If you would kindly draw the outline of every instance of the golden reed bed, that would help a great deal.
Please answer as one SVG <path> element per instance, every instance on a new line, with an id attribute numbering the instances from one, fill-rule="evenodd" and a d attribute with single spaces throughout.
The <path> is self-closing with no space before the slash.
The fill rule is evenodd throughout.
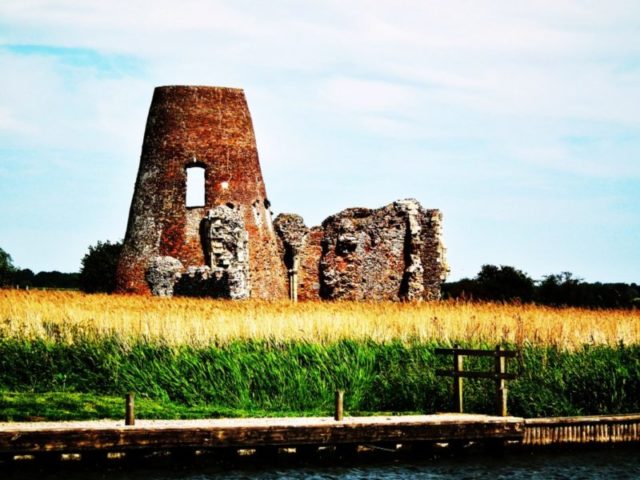
<path id="1" fill-rule="evenodd" d="M 116 295 L 88 295 L 76 292 L 0 290 L 0 336 L 18 336 L 24 338 L 54 338 L 59 341 L 73 342 L 80 335 L 98 336 L 115 333 L 127 340 L 146 338 L 174 344 L 201 345 L 211 343 L 221 344 L 237 339 L 274 339 L 278 341 L 294 340 L 326 343 L 343 339 L 370 339 L 378 342 L 395 340 L 408 341 L 423 341 L 438 340 L 443 343 L 461 341 L 498 343 L 504 341 L 519 344 L 527 343 L 552 345 L 564 348 L 575 348 L 585 344 L 631 344 L 640 342 L 640 311 L 610 310 L 561 309 L 530 305 L 508 305 L 489 303 L 437 302 L 420 303 L 312 302 L 305 303 L 246 301 L 217 301 L 205 299 L 177 298 L 171 299 Z"/>

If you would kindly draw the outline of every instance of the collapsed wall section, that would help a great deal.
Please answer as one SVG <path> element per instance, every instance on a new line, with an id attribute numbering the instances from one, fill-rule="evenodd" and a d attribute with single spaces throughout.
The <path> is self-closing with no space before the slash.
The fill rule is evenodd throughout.
<path id="1" fill-rule="evenodd" d="M 437 300 L 441 298 L 441 286 L 445 281 L 450 270 L 446 259 L 446 249 L 442 240 L 442 213 L 436 209 L 423 210 L 423 214 L 420 217 L 422 225 L 421 234 L 422 247 L 420 253 L 423 268 L 424 300 Z"/>
<path id="2" fill-rule="evenodd" d="M 289 271 L 289 286 L 293 280 L 298 280 L 297 291 L 299 299 L 362 300 L 431 300 L 440 298 L 440 287 L 448 272 L 440 230 L 441 216 L 439 210 L 426 210 L 415 200 L 409 199 L 395 202 L 379 209 L 351 208 L 329 217 L 320 226 L 309 230 L 298 215 L 287 214 L 279 215 L 275 221 L 275 228 L 281 242 L 281 255 Z M 291 274 L 292 270 L 297 274 L 297 278 Z"/>

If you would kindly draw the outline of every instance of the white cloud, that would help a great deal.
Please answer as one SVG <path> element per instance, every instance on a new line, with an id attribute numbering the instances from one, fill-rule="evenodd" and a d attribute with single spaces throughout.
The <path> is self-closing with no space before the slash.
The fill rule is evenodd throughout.
<path id="1" fill-rule="evenodd" d="M 629 179 L 640 179 L 640 162 L 636 161 L 638 151 L 626 151 L 615 145 L 609 140 L 600 140 L 589 145 L 586 152 L 582 147 L 573 152 L 570 145 L 559 141 L 555 144 L 543 145 L 529 145 L 525 147 L 513 148 L 511 152 L 512 156 L 536 167 L 558 172 L 604 179 L 624 178 Z M 617 151 L 616 157 L 610 155 L 610 151 Z"/>
<path id="2" fill-rule="evenodd" d="M 323 104 L 328 103 L 335 110 L 339 109 L 361 112 L 387 112 L 392 111 L 401 112 L 412 105 L 418 92 L 414 88 L 383 81 L 367 80 L 343 77 L 330 78 L 323 87 L 320 100 Z"/>
<path id="3" fill-rule="evenodd" d="M 11 135 L 18 134 L 31 134 L 35 132 L 32 127 L 16 118 L 16 117 L 9 108 L 0 105 L 0 130 Z"/>

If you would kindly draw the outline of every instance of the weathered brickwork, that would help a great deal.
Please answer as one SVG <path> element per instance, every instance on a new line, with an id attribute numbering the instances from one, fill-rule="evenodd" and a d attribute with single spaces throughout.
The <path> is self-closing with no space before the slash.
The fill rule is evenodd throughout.
<path id="1" fill-rule="evenodd" d="M 180 261 L 185 268 L 207 266 L 206 252 L 202 231 L 204 217 L 210 209 L 220 205 L 228 205 L 241 211 L 248 236 L 249 270 L 252 297 L 274 299 L 287 297 L 286 275 L 280 258 L 259 161 L 251 119 L 243 91 L 239 89 L 212 87 L 169 86 L 156 88 L 149 112 L 136 184 L 117 277 L 117 289 L 122 292 L 150 293 L 151 289 L 145 275 L 156 257 L 171 257 Z M 203 167 L 205 171 L 205 204 L 197 207 L 186 207 L 186 170 L 193 166 Z"/>
<path id="2" fill-rule="evenodd" d="M 430 209 L 426 210 L 422 210 L 423 214 L 421 216 L 422 228 L 421 232 L 422 246 L 420 254 L 422 264 L 424 271 L 424 300 L 436 300 L 440 298 L 440 291 L 442 283 L 445 281 L 449 272 L 449 267 L 446 260 L 446 249 L 442 240 L 442 213 L 436 209 Z"/>
<path id="3" fill-rule="evenodd" d="M 149 293 L 162 296 L 191 295 L 238 299 L 247 298 L 317 300 L 406 300 L 437 299 L 448 270 L 441 238 L 441 213 L 437 210 L 426 210 L 415 200 L 401 200 L 379 209 L 351 208 L 329 217 L 318 227 L 308 228 L 298 214 L 281 214 L 272 224 L 270 207 L 262 177 L 251 119 L 243 91 L 231 88 L 171 86 L 156 88 L 150 108 L 126 234 L 117 274 L 117 287 L 120 292 Z M 187 177 L 191 167 L 204 168 L 204 200 L 196 206 L 187 206 Z"/>
<path id="4" fill-rule="evenodd" d="M 440 295 L 440 286 L 448 271 L 440 238 L 440 213 L 436 210 L 424 210 L 417 201 L 410 199 L 398 201 L 379 209 L 351 208 L 330 217 L 314 230 L 315 235 L 313 246 L 309 240 L 309 230 L 302 230 L 302 218 L 292 215 L 280 215 L 276 220 L 276 230 L 282 241 L 284 253 L 291 250 L 299 251 L 303 258 L 305 281 L 316 275 L 318 289 L 308 288 L 308 284 L 300 285 L 299 298 L 311 299 L 352 300 L 410 300 L 437 299 Z M 296 222 L 284 221 L 296 217 Z"/>
<path id="5" fill-rule="evenodd" d="M 297 299 L 302 300 L 317 300 L 321 299 L 320 290 L 319 261 L 322 251 L 321 243 L 324 233 L 321 227 L 307 228 L 301 216 L 294 214 L 279 214 L 274 221 L 274 228 L 280 240 L 281 248 L 281 256 L 289 275 L 289 284 L 292 280 L 291 274 L 294 270 L 297 274 Z"/>
<path id="6" fill-rule="evenodd" d="M 322 254 L 322 241 L 324 234 L 322 227 L 316 226 L 309 229 L 309 233 L 301 253 L 300 275 L 298 297 L 301 300 L 317 300 L 321 299 L 320 290 L 321 290 L 320 279 L 319 261 Z"/>

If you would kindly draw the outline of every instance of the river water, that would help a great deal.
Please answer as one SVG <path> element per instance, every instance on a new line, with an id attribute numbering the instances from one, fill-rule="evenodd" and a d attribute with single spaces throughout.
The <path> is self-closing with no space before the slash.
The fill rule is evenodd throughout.
<path id="1" fill-rule="evenodd" d="M 596 451 L 540 453 L 511 453 L 500 456 L 469 455 L 420 461 L 377 461 L 317 465 L 272 465 L 232 467 L 219 465 L 196 467 L 162 466 L 140 468 L 129 466 L 125 468 L 71 469 L 48 471 L 29 468 L 0 473 L 0 479 L 7 480 L 174 480 L 243 479 L 346 479 L 350 480 L 369 479 L 481 479 L 488 478 L 492 480 L 555 479 L 640 479 L 640 447 L 619 449 L 608 449 Z"/>

